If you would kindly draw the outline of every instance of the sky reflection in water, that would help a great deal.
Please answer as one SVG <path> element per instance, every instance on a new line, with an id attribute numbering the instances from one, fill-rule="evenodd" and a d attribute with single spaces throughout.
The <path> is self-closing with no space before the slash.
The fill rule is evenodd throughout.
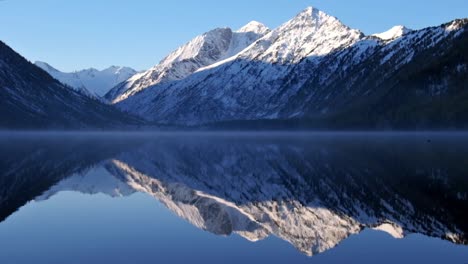
<path id="1" fill-rule="evenodd" d="M 145 263 L 149 262 L 176 263 L 196 262 L 209 263 L 256 263 L 260 261 L 274 263 L 341 263 L 350 261 L 364 263 L 442 263 L 465 263 L 468 259 L 467 237 L 468 221 L 466 162 L 468 158 L 468 137 L 460 134 L 388 135 L 269 135 L 247 134 L 178 136 L 162 135 L 53 135 L 36 136 L 1 136 L 0 219 L 5 219 L 0 225 L 0 263 Z M 384 229 L 388 232 L 377 231 L 372 228 Z"/>

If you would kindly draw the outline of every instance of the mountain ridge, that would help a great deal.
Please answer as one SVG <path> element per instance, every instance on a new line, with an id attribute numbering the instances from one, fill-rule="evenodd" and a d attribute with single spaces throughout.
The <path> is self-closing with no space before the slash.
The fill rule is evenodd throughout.
<path id="1" fill-rule="evenodd" d="M 368 90 L 378 94 L 382 88 L 377 84 L 384 82 L 392 72 L 399 72 L 401 68 L 414 64 L 413 59 L 435 46 L 438 50 L 432 53 L 442 60 L 440 52 L 457 52 L 452 45 L 438 45 L 440 43 L 457 41 L 464 36 L 465 20 L 455 20 L 440 26 L 411 31 L 401 27 L 393 28 L 391 36 L 386 39 L 371 35 L 367 36 L 360 31 L 349 28 L 337 19 L 314 8 L 307 8 L 292 19 L 264 36 L 236 55 L 230 58 L 200 69 L 182 80 L 150 86 L 117 103 L 120 108 L 138 115 L 148 120 L 188 126 L 196 126 L 213 123 L 241 120 L 276 120 L 309 119 L 316 123 L 315 127 L 345 128 L 345 115 L 336 125 L 332 124 L 333 115 L 346 111 L 338 108 L 352 108 L 357 106 L 347 99 L 353 93 L 361 98 L 367 98 L 364 87 L 351 91 L 340 88 L 354 84 L 362 72 L 392 67 L 387 73 L 374 77 L 382 79 L 367 86 Z M 367 114 L 361 114 L 362 120 L 349 127 L 375 128 L 383 125 L 371 119 L 364 119 Z M 397 128 L 409 128 L 408 124 L 399 124 L 390 119 L 385 126 Z M 442 126 L 447 125 L 439 121 L 433 126 Z M 327 105 L 323 102 L 331 102 L 333 98 L 339 105 L 334 102 Z M 421 122 L 417 121 L 413 127 L 417 127 Z M 425 128 L 431 128 L 430 124 L 424 124 Z"/>
<path id="2" fill-rule="evenodd" d="M 62 84 L 51 76 L 45 71 L 28 61 L 0 40 L 0 113 L 2 117 L 0 121 L 0 128 L 5 129 L 90 129 L 97 129 L 133 126 L 144 124 L 139 118 L 123 112 L 112 106 L 104 104 L 94 99 L 84 95 Z"/>
<path id="3" fill-rule="evenodd" d="M 269 123 L 287 129 L 291 124 L 310 129 L 461 129 L 468 128 L 467 86 L 468 62 L 468 19 L 459 19 L 437 26 L 412 31 L 402 26 L 396 26 L 385 32 L 367 36 L 359 30 L 348 27 L 338 19 L 310 6 L 272 31 L 260 22 L 252 21 L 236 31 L 229 28 L 217 28 L 196 37 L 172 52 L 158 64 L 147 71 L 135 74 L 123 82 L 117 78 L 114 82 L 119 84 L 106 93 L 104 100 L 89 91 L 78 77 L 62 87 L 73 86 L 78 93 L 92 99 L 96 98 L 114 106 L 108 108 L 94 103 L 91 108 L 98 108 L 108 113 L 113 112 L 111 119 L 136 120 L 131 115 L 137 116 L 149 124 L 172 125 L 180 127 L 209 127 L 238 125 L 240 129 L 256 122 L 256 127 Z M 27 126 L 28 116 L 38 114 L 45 124 L 47 118 L 42 112 L 47 99 L 36 99 L 29 94 L 20 94 L 8 87 L 2 91 L 10 107 L 3 106 L 4 116 L 24 116 L 18 120 L 7 120 L 3 126 L 7 127 L 11 124 Z M 27 71 L 4 71 L 4 81 L 20 86 L 20 72 L 28 79 L 28 87 L 23 86 L 20 90 L 26 90 L 52 82 L 42 74 L 43 80 L 38 80 Z M 113 66 L 103 71 L 92 69 L 69 74 L 76 76 L 80 73 L 91 76 L 106 72 L 114 76 L 123 72 L 127 75 L 134 73 L 131 69 Z M 46 63 L 36 62 L 44 69 L 60 81 L 62 73 Z M 86 116 L 74 106 L 72 111 L 65 110 L 68 119 L 75 120 L 75 116 Z M 62 118 L 54 121 L 56 127 L 70 126 L 72 121 Z M 64 94 L 61 89 L 53 90 L 41 87 L 49 92 L 48 97 L 53 98 Z M 92 119 L 107 123 L 105 115 L 99 114 Z M 76 97 L 77 105 L 87 100 Z M 23 102 L 18 104 L 12 103 L 15 97 Z M 62 99 L 57 104 L 67 109 Z M 79 110 L 91 113 L 85 108 Z M 61 112 L 57 107 L 53 112 Z"/>
<path id="4" fill-rule="evenodd" d="M 46 71 L 56 79 L 65 84 L 86 95 L 98 98 L 102 97 L 111 89 L 118 84 L 126 80 L 138 72 L 129 67 L 111 66 L 102 70 L 98 70 L 94 68 L 90 68 L 71 72 L 63 72 L 55 68 L 46 62 L 36 61 L 34 64 Z"/>
<path id="5" fill-rule="evenodd" d="M 145 72 L 137 74 L 115 87 L 105 95 L 106 99 L 115 104 L 147 88 L 147 87 L 161 83 L 166 83 L 183 79 L 202 68 L 235 55 L 247 47 L 263 35 L 270 31 L 267 27 L 257 22 L 251 22 L 236 32 L 229 28 L 217 28 L 196 37 L 174 51 L 167 56 L 158 64 Z"/>
<path id="6" fill-rule="evenodd" d="M 387 31 L 381 33 L 373 34 L 370 36 L 374 36 L 379 38 L 383 40 L 392 40 L 396 38 L 402 37 L 404 35 L 409 33 L 413 31 L 413 30 L 401 25 L 399 25 L 393 27 Z"/>

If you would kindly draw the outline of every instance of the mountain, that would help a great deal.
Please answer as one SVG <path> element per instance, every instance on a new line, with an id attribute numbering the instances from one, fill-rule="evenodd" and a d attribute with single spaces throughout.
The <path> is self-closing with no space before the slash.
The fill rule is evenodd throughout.
<path id="1" fill-rule="evenodd" d="M 303 84 L 311 72 L 305 73 L 302 81 L 295 83 L 287 83 L 290 75 L 301 72 L 299 65 L 307 63 L 318 64 L 326 54 L 345 48 L 360 40 L 363 35 L 360 31 L 349 28 L 343 24 L 337 19 L 313 8 L 308 8 L 291 20 L 269 33 L 241 52 L 230 58 L 196 73 L 185 79 L 177 82 L 155 85 L 117 104 L 121 108 L 139 114 L 147 119 L 184 124 L 196 124 L 234 119 L 255 119 L 273 115 L 269 113 L 268 108 L 278 109 L 277 104 L 284 104 L 284 101 L 277 101 L 274 107 L 268 100 L 282 90 L 292 93 Z"/>
<path id="2" fill-rule="evenodd" d="M 126 80 L 137 73 L 134 69 L 127 67 L 122 67 L 112 66 L 101 71 L 92 68 L 84 70 L 68 73 L 62 72 L 44 62 L 38 61 L 34 64 L 47 72 L 53 77 L 63 83 L 70 86 L 76 90 L 88 95 L 93 96 L 103 97 L 107 92 L 118 84 Z"/>
<path id="3" fill-rule="evenodd" d="M 145 72 L 136 74 L 125 82 L 112 89 L 106 96 L 108 100 L 115 103 L 123 100 L 150 86 L 183 79 L 192 74 L 201 68 L 208 66 L 228 58 L 238 53 L 269 32 L 269 29 L 259 22 L 253 21 L 248 24 L 237 31 L 234 31 L 229 28 L 218 28 L 198 36 L 186 44 L 180 47 L 165 58 L 157 65 Z"/>
<path id="4" fill-rule="evenodd" d="M 302 117 L 310 117 L 312 122 L 323 123 L 325 127 L 345 128 L 394 129 L 463 129 L 468 127 L 467 103 L 468 97 L 468 19 L 460 19 L 438 26 L 411 32 L 395 40 L 380 42 L 367 38 L 351 48 L 337 54 L 321 64 L 315 76 L 309 79 L 298 94 L 288 102 L 289 104 L 282 114 L 287 116 L 297 109 L 304 110 Z M 365 52 L 357 57 L 363 50 L 365 45 Z M 359 63 L 349 63 L 358 59 Z"/>
<path id="5" fill-rule="evenodd" d="M 128 96 L 114 101 L 119 108 L 139 115 L 147 120 L 184 125 L 197 125 L 249 121 L 269 121 L 281 123 L 295 122 L 301 126 L 332 129 L 391 128 L 407 129 L 468 127 L 466 100 L 468 64 L 467 59 L 468 19 L 456 20 L 440 26 L 411 31 L 400 25 L 383 34 L 368 36 L 343 24 L 337 19 L 314 8 L 307 8 L 293 19 L 267 34 L 236 55 L 202 68 L 181 80 L 154 84 L 146 83 Z"/>
<path id="6" fill-rule="evenodd" d="M 29 62 L 5 44 L 0 41 L 0 117 L 0 128 L 16 129 L 49 128 L 61 129 L 66 128 L 98 128 L 123 127 L 127 125 L 136 125 L 141 124 L 139 119 L 124 113 L 112 106 L 106 105 L 96 100 L 68 88 L 56 80 L 43 70 Z"/>
<path id="7" fill-rule="evenodd" d="M 73 86 L 78 92 L 64 93 L 62 89 L 52 89 L 50 85 L 66 87 L 40 73 L 24 70 L 32 67 L 12 68 L 4 62 L 1 83 L 3 87 L 1 100 L 6 102 L 0 109 L 10 117 L 3 119 L 3 127 L 31 126 L 66 127 L 88 127 L 106 123 L 127 123 L 134 119 L 129 114 L 135 115 L 147 121 L 162 124 L 186 126 L 205 126 L 213 128 L 289 128 L 293 127 L 315 129 L 468 129 L 468 19 L 458 19 L 442 25 L 418 30 L 397 26 L 384 33 L 367 36 L 358 30 L 349 28 L 336 18 L 314 8 L 310 7 L 276 29 L 271 30 L 255 20 L 236 31 L 226 28 L 218 28 L 196 37 L 170 54 L 157 65 L 147 71 L 135 74 L 106 93 L 105 99 L 117 107 L 120 111 L 91 100 L 95 92 L 101 95 L 112 85 L 135 73 L 132 69 L 113 67 L 101 72 L 92 69 L 70 74 L 62 73 L 44 63 L 36 63 L 58 79 Z M 49 88 L 32 89 L 39 84 Z"/>
<path id="8" fill-rule="evenodd" d="M 392 28 L 385 32 L 372 35 L 373 36 L 377 37 L 383 40 L 392 40 L 401 37 L 406 34 L 411 32 L 412 30 L 400 25 L 401 26 L 397 26 L 393 27 Z"/>

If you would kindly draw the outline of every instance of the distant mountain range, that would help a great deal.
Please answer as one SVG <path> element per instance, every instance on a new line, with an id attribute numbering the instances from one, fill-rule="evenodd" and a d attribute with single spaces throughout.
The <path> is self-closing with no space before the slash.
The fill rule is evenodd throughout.
<path id="1" fill-rule="evenodd" d="M 93 68 L 69 73 L 59 71 L 50 65 L 44 62 L 38 61 L 34 64 L 47 72 L 53 77 L 63 83 L 68 85 L 78 91 L 90 96 L 94 96 L 98 98 L 102 97 L 112 89 L 112 88 L 131 77 L 137 73 L 134 69 L 127 67 L 112 66 L 101 71 Z"/>
<path id="2" fill-rule="evenodd" d="M 140 119 L 123 112 L 112 106 L 104 104 L 97 100 L 82 94 L 56 80 L 47 73 L 22 57 L 2 42 L 0 43 L 0 128 L 15 129 L 71 129 L 120 128 L 142 124 Z"/>
<path id="3" fill-rule="evenodd" d="M 36 63 L 58 80 L 89 96 L 104 96 L 106 102 L 114 105 L 124 112 L 136 115 L 148 122 L 181 126 L 205 126 L 213 128 L 308 128 L 331 129 L 447 129 L 468 128 L 468 19 L 458 19 L 442 25 L 413 31 L 403 26 L 397 26 L 384 33 L 367 36 L 359 30 L 350 28 L 334 17 L 314 8 L 310 7 L 276 29 L 271 30 L 259 22 L 252 22 L 238 30 L 227 28 L 217 28 L 195 38 L 174 51 L 152 68 L 139 74 L 128 68 L 111 68 L 103 71 L 89 70 L 70 74 L 62 73 L 43 63 Z"/>

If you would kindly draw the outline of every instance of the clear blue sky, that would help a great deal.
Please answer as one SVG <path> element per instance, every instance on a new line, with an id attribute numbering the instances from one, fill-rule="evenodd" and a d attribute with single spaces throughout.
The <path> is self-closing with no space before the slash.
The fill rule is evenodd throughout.
<path id="1" fill-rule="evenodd" d="M 0 39 L 9 45 L 31 61 L 40 60 L 48 62 L 60 70 L 69 71 L 92 67 L 101 69 L 111 65 L 131 66 L 138 70 L 146 69 L 154 65 L 168 53 L 197 35 L 214 28 L 227 26 L 236 29 L 253 20 L 259 21 L 272 28 L 279 26 L 308 6 L 314 6 L 336 17 L 349 26 L 360 29 L 367 34 L 382 32 L 395 25 L 402 24 L 415 29 L 440 24 L 456 18 L 468 17 L 468 0 L 280 0 L 238 0 L 232 1 L 212 0 L 32 0 L 0 0 Z"/>

